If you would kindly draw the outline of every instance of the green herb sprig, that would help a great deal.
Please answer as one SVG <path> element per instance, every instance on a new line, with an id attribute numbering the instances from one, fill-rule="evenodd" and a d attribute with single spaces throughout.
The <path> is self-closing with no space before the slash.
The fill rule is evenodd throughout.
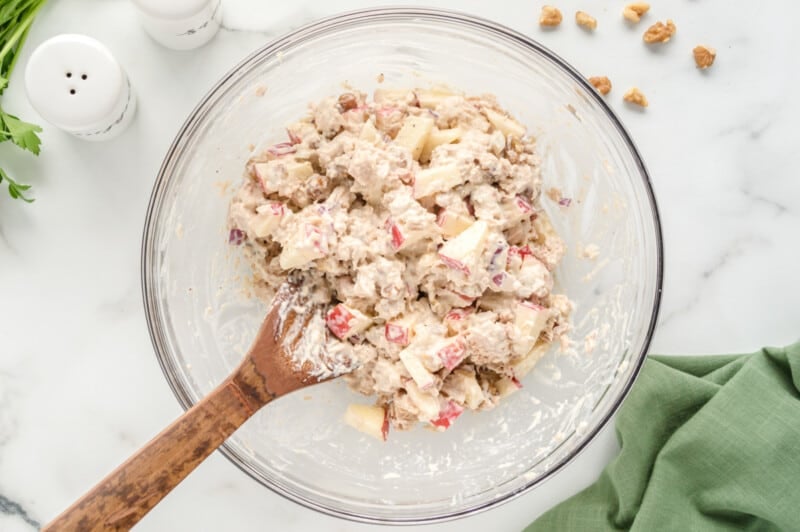
<path id="1" fill-rule="evenodd" d="M 0 4 L 0 96 L 8 85 L 12 71 L 19 57 L 19 53 L 26 38 L 30 27 L 38 11 L 47 0 L 3 0 Z M 42 131 L 41 127 L 24 121 L 13 115 L 4 111 L 0 105 L 0 142 L 10 141 L 22 149 L 27 150 L 35 155 L 39 154 L 41 141 L 37 134 Z M 26 202 L 34 201 L 24 194 L 30 189 L 30 185 L 20 184 L 13 180 L 6 171 L 0 168 L 0 183 L 6 182 L 10 196 L 15 199 L 21 199 Z"/>

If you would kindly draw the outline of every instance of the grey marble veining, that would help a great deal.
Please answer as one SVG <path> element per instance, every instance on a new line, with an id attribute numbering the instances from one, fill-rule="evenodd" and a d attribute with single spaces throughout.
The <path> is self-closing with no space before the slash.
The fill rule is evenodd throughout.
<path id="1" fill-rule="evenodd" d="M 224 0 L 224 27 L 208 47 L 184 53 L 165 50 L 145 36 L 128 1 L 61 0 L 47 4 L 33 28 L 20 65 L 38 43 L 59 32 L 86 33 L 106 43 L 128 72 L 141 104 L 134 124 L 120 139 L 104 144 L 86 144 L 46 126 L 38 159 L 0 146 L 2 166 L 32 185 L 37 201 L 30 205 L 0 199 L 0 531 L 30 531 L 54 516 L 180 412 L 156 362 L 147 333 L 139 291 L 139 248 L 144 215 L 155 173 L 175 132 L 202 95 L 236 62 L 281 33 L 342 10 L 394 3 L 360 0 L 275 2 Z M 666 250 L 664 300 L 652 352 L 684 354 L 749 351 L 766 344 L 785 344 L 800 338 L 800 284 L 796 270 L 800 261 L 800 180 L 797 176 L 800 71 L 794 67 L 800 38 L 793 25 L 800 6 L 787 0 L 772 3 L 768 14 L 721 0 L 657 3 L 642 25 L 630 28 L 618 14 L 624 1 L 609 0 L 552 2 L 565 12 L 562 28 L 544 33 L 536 25 L 539 3 L 527 1 L 435 0 L 430 6 L 458 9 L 495 20 L 538 39 L 587 75 L 608 75 L 615 86 L 608 101 L 631 132 L 649 168 L 661 210 Z M 216 453 L 142 522 L 139 530 L 368 530 L 375 527 L 344 522 L 309 511 L 266 491 Z M 466 520 L 439 525 L 436 530 L 518 530 L 545 509 L 592 482 L 616 449 L 612 430 L 606 429 L 571 466 L 540 488 L 504 506 Z M 679 30 L 672 42 L 657 51 L 646 49 L 639 40 L 646 23 L 673 18 Z M 24 94 L 20 67 L 3 97 L 4 108 L 37 122 Z M 698 72 L 691 59 L 691 48 L 700 42 L 718 48 L 718 62 L 707 72 Z M 639 85 L 652 104 L 645 112 L 636 112 L 621 102 L 622 93 L 631 85 Z M 571 21 L 577 8 L 589 10 L 599 21 L 598 31 L 587 35 Z"/>

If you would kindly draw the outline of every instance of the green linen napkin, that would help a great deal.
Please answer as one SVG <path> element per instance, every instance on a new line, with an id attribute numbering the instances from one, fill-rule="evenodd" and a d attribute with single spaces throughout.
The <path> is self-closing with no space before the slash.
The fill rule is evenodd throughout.
<path id="1" fill-rule="evenodd" d="M 616 427 L 622 450 L 593 485 L 552 509 L 526 528 L 526 532 L 595 531 L 631 530 L 636 531 L 800 531 L 800 343 L 784 348 L 766 348 L 751 355 L 686 357 L 674 356 L 651 356 L 619 412 Z"/>

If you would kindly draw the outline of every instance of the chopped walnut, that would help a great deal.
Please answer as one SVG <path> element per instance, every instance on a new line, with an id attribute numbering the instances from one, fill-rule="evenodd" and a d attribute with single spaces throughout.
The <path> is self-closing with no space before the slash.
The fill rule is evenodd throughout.
<path id="1" fill-rule="evenodd" d="M 667 20 L 665 24 L 661 22 L 656 23 L 647 29 L 643 36 L 644 42 L 649 44 L 654 43 L 667 43 L 676 31 L 676 27 L 672 20 Z"/>
<path id="2" fill-rule="evenodd" d="M 694 59 L 698 68 L 705 69 L 713 65 L 716 56 L 716 52 L 713 48 L 702 45 L 698 45 L 693 50 Z"/>
<path id="3" fill-rule="evenodd" d="M 624 101 L 643 107 L 648 107 L 648 102 L 646 98 L 642 92 L 636 87 L 633 87 L 625 93 L 623 97 Z"/>
<path id="4" fill-rule="evenodd" d="M 583 11 L 577 11 L 575 17 L 577 24 L 582 27 L 589 30 L 593 30 L 597 28 L 597 20 L 593 17 L 587 13 Z"/>
<path id="5" fill-rule="evenodd" d="M 555 27 L 559 25 L 562 21 L 562 15 L 561 11 L 557 8 L 549 5 L 542 6 L 541 14 L 539 20 L 539 25 L 546 27 Z"/>
<path id="6" fill-rule="evenodd" d="M 356 108 L 358 105 L 358 101 L 355 95 L 351 93 L 342 93 L 338 99 L 338 103 L 342 111 L 347 111 Z"/>
<path id="7" fill-rule="evenodd" d="M 560 201 L 562 197 L 562 193 L 561 190 L 555 187 L 551 187 L 546 191 L 546 195 L 553 201 L 556 202 Z"/>
<path id="8" fill-rule="evenodd" d="M 599 93 L 603 95 L 607 95 L 611 90 L 612 86 L 610 81 L 608 77 L 604 76 L 593 76 L 595 77 L 590 77 L 588 81 L 592 84 Z"/>
<path id="9" fill-rule="evenodd" d="M 385 77 L 383 73 L 380 73 L 376 78 L 377 83 L 383 83 L 385 79 Z"/>
<path id="10" fill-rule="evenodd" d="M 631 22 L 638 23 L 643 15 L 650 9 L 650 5 L 645 2 L 634 2 L 626 6 L 623 11 L 623 17 Z"/>

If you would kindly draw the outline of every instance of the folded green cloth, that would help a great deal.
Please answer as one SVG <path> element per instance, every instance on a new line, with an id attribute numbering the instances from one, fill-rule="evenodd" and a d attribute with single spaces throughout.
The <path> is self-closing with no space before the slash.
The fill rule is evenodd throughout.
<path id="1" fill-rule="evenodd" d="M 687 357 L 649 356 L 640 376 L 618 414 L 616 430 L 622 449 L 593 485 L 542 515 L 525 532 L 596 531 L 800 531 L 800 343 L 784 348 L 766 348 L 751 355 Z"/>

